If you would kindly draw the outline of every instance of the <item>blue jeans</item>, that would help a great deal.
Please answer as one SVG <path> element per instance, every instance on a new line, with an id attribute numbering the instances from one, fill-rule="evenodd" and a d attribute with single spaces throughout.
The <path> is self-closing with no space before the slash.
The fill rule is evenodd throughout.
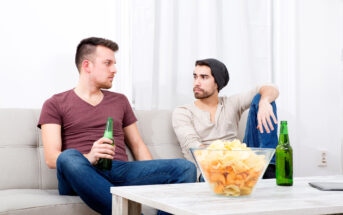
<path id="1" fill-rule="evenodd" d="M 113 161 L 111 171 L 99 170 L 95 167 L 78 151 L 74 149 L 69 149 L 62 152 L 57 159 L 57 169 L 58 187 L 60 195 L 79 195 L 84 202 L 92 209 L 102 214 L 111 214 L 112 208 L 112 196 L 110 192 L 110 186 L 117 186 L 139 185 L 160 184 L 196 182 L 196 168 L 194 164 L 183 159 L 172 159 L 160 160 L 138 161 L 129 162 L 121 161 Z M 159 210 L 158 214 L 168 214 Z"/>

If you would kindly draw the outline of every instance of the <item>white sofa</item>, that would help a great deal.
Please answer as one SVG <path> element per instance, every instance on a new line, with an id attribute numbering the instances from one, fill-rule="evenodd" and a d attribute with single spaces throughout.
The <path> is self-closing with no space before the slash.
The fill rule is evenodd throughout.
<path id="1" fill-rule="evenodd" d="M 8 214 L 13 215 L 22 214 L 29 215 L 33 214 L 66 215 L 79 215 L 98 214 L 84 204 L 80 198 L 76 196 L 59 196 L 57 189 L 56 169 L 49 169 L 45 163 L 42 146 L 40 130 L 36 127 L 40 112 L 40 110 L 34 109 L 0 109 L 0 211 L 0 215 Z M 165 158 L 184 158 L 171 124 L 171 111 L 167 110 L 155 110 L 151 111 L 134 111 L 138 120 L 138 127 L 144 141 L 150 149 L 154 159 Z M 242 140 L 242 135 L 245 127 L 246 113 L 245 113 L 240 123 L 240 129 L 239 136 Z M 143 207 L 143 212 L 147 215 L 153 213 L 151 209 Z M 128 150 L 129 160 L 133 159 Z"/>

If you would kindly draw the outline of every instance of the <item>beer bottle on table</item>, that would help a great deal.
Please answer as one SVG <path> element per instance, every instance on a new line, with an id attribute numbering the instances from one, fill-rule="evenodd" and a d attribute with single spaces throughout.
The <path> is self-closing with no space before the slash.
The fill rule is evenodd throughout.
<path id="1" fill-rule="evenodd" d="M 105 130 L 103 138 L 104 137 L 110 139 L 113 141 L 112 144 L 113 145 L 114 145 L 113 132 L 113 119 L 110 117 L 108 117 L 106 125 L 106 129 Z M 106 170 L 111 170 L 112 164 L 112 159 L 102 158 L 100 158 L 96 166 L 99 168 L 97 169 Z"/>
<path id="2" fill-rule="evenodd" d="M 278 147 L 277 145 L 276 150 L 276 181 L 277 185 L 284 186 L 292 186 L 293 184 L 293 151 L 289 141 L 288 130 L 287 125 L 287 121 L 281 121 L 281 125 L 280 130 Z"/>

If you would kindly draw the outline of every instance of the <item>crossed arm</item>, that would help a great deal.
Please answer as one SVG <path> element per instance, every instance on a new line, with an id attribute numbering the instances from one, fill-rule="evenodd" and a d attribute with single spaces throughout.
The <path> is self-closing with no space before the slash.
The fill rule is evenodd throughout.
<path id="1" fill-rule="evenodd" d="M 44 148 L 45 161 L 49 168 L 56 168 L 56 161 L 62 150 L 61 125 L 55 124 L 44 124 L 41 126 L 42 130 L 42 140 Z M 135 122 L 123 129 L 124 131 L 126 141 L 131 149 L 136 160 L 151 160 L 152 157 L 147 147 L 144 143 L 139 133 Z M 115 152 L 115 146 L 109 145 L 113 142 L 107 138 L 101 138 L 94 142 L 90 152 L 83 155 L 88 159 L 92 165 L 96 164 L 100 158 L 104 158 L 113 159 Z M 109 144 L 102 144 L 104 143 L 111 143 Z"/>

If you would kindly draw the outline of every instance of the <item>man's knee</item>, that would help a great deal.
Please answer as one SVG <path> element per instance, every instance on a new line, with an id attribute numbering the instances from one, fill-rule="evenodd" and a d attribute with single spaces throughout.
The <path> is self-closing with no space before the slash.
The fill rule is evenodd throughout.
<path id="1" fill-rule="evenodd" d="M 251 105 L 258 105 L 261 97 L 261 96 L 259 93 L 255 95 L 252 101 Z"/>
<path id="2" fill-rule="evenodd" d="M 183 159 L 176 159 L 175 162 L 176 168 L 180 170 L 180 174 L 183 178 L 183 182 L 194 182 L 196 181 L 196 177 L 197 171 L 196 166 L 191 162 L 187 160 Z"/>
<path id="3" fill-rule="evenodd" d="M 259 107 L 258 106 L 259 102 L 261 98 L 261 96 L 258 92 L 258 94 L 256 94 L 252 101 L 251 106 Z M 275 114 L 277 109 L 275 101 L 274 101 L 270 103 L 272 106 L 274 113 Z"/>
<path id="4" fill-rule="evenodd" d="M 197 170 L 195 164 L 187 160 L 183 160 L 184 162 L 185 169 L 190 172 L 195 174 L 196 175 Z"/>
<path id="5" fill-rule="evenodd" d="M 61 168 L 72 167 L 78 168 L 76 167 L 83 162 L 84 158 L 82 154 L 78 150 L 72 149 L 67 149 L 60 154 L 57 159 L 57 168 Z"/>

